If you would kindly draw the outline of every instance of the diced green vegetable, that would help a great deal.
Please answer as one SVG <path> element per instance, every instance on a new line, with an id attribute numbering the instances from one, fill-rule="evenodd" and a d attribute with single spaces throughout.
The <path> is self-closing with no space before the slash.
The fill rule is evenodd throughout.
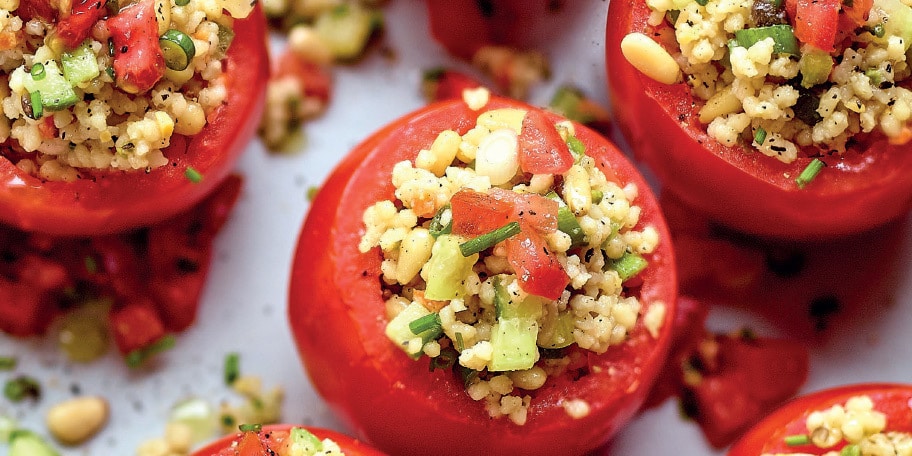
<path id="1" fill-rule="evenodd" d="M 861 447 L 857 444 L 850 444 L 842 448 L 840 452 L 840 456 L 862 456 Z"/>
<path id="2" fill-rule="evenodd" d="M 105 322 L 107 321 L 105 317 L 110 308 L 110 301 L 104 300 L 93 300 L 83 303 L 80 307 L 64 316 L 58 334 L 59 346 L 71 361 L 83 363 L 94 361 L 108 352 L 109 344 L 109 330 Z"/>
<path id="3" fill-rule="evenodd" d="M 541 347 L 547 349 L 558 349 L 566 347 L 575 342 L 573 335 L 576 319 L 570 310 L 566 310 L 558 313 L 555 317 L 554 324 L 550 336 L 547 340 L 540 340 L 538 344 Z"/>
<path id="4" fill-rule="evenodd" d="M 463 256 L 470 256 L 492 247 L 498 243 L 503 241 L 519 233 L 521 230 L 519 222 L 513 221 L 490 232 L 478 236 L 463 243 L 459 247 Z"/>
<path id="5" fill-rule="evenodd" d="M 778 24 L 769 26 L 737 30 L 735 33 L 735 41 L 738 46 L 749 48 L 758 42 L 767 38 L 773 38 L 774 42 L 774 53 L 783 54 L 796 55 L 800 54 L 799 46 L 792 27 L 784 24 Z"/>
<path id="6" fill-rule="evenodd" d="M 614 260 L 609 260 L 606 266 L 617 271 L 617 272 L 623 282 L 634 277 L 644 270 L 648 265 L 648 261 L 641 256 L 635 253 L 625 252 L 621 258 Z"/>
<path id="7" fill-rule="evenodd" d="M 892 36 L 899 36 L 903 41 L 904 50 L 909 50 L 912 45 L 912 7 L 905 4 L 900 0 L 875 0 L 872 9 L 877 8 L 882 9 L 885 14 L 884 17 L 889 18 L 883 24 L 884 32 L 883 37 L 878 37 L 878 40 L 885 40 Z"/>
<path id="8" fill-rule="evenodd" d="M 815 157 L 804 169 L 796 180 L 798 187 L 803 189 L 807 185 L 814 180 L 825 165 L 823 161 Z"/>
<path id="9" fill-rule="evenodd" d="M 21 375 L 5 381 L 4 390 L 4 395 L 10 402 L 20 402 L 28 398 L 37 399 L 41 397 L 41 387 L 37 380 L 29 376 Z"/>
<path id="10" fill-rule="evenodd" d="M 409 322 L 409 330 L 416 336 L 421 337 L 423 343 L 427 343 L 433 340 L 440 338 L 443 333 L 442 325 L 439 314 L 434 312 L 432 312 Z"/>
<path id="11" fill-rule="evenodd" d="M 59 456 L 59 453 L 53 448 L 43 439 L 32 432 L 20 429 L 12 432 L 10 436 L 9 456 Z"/>
<path id="12" fill-rule="evenodd" d="M 573 161 L 577 162 L 585 155 L 586 151 L 585 145 L 575 136 L 569 136 L 566 142 L 570 151 L 574 156 L 575 160 Z"/>
<path id="13" fill-rule="evenodd" d="M 494 301 L 497 314 L 497 322 L 492 326 L 491 343 L 493 350 L 492 358 L 488 365 L 489 369 L 493 371 L 511 371 L 524 370 L 533 367 L 539 356 L 537 342 L 539 327 L 537 321 L 542 312 L 542 298 L 530 295 L 518 302 L 514 300 L 499 277 L 494 280 L 495 297 Z"/>
<path id="14" fill-rule="evenodd" d="M 798 434 L 794 435 L 789 435 L 784 438 L 784 443 L 789 446 L 797 446 L 804 445 L 810 443 L 810 437 L 806 434 Z"/>
<path id="15" fill-rule="evenodd" d="M 460 247 L 464 240 L 461 236 L 450 234 L 443 234 L 438 237 L 433 245 L 431 257 L 425 267 L 427 271 L 427 277 L 425 293 L 425 298 L 432 300 L 449 300 L 466 295 L 464 281 L 469 275 L 478 258 L 477 253 L 467 257 L 462 254 Z"/>
<path id="16" fill-rule="evenodd" d="M 767 135 L 767 131 L 763 128 L 759 126 L 756 130 L 754 138 L 754 142 L 758 145 L 762 145 L 765 141 Z"/>
<path id="17" fill-rule="evenodd" d="M 170 349 L 174 347 L 176 343 L 176 339 L 172 334 L 167 334 L 149 346 L 134 350 L 127 354 L 125 358 L 125 361 L 128 366 L 132 368 L 136 368 L 140 366 L 148 359 L 155 355 Z"/>
<path id="18" fill-rule="evenodd" d="M 235 36 L 235 31 L 231 28 L 223 25 L 219 23 L 217 32 L 218 44 L 214 53 L 213 54 L 213 58 L 220 59 L 225 56 Z"/>
<path id="19" fill-rule="evenodd" d="M 834 65 L 834 59 L 826 52 L 812 47 L 811 49 L 803 53 L 799 62 L 799 70 L 802 77 L 801 84 L 803 87 L 808 88 L 828 81 L 830 73 Z"/>
<path id="20" fill-rule="evenodd" d="M 18 361 L 16 357 L 8 356 L 2 356 L 0 359 L 0 370 L 13 370 L 16 366 Z"/>
<path id="21" fill-rule="evenodd" d="M 429 231 L 432 236 L 436 238 L 443 234 L 447 234 L 451 233 L 453 220 L 452 219 L 452 211 L 451 206 L 448 204 L 440 208 L 430 221 Z"/>
<path id="22" fill-rule="evenodd" d="M 217 431 L 218 427 L 217 413 L 213 406 L 206 400 L 199 398 L 190 398 L 177 403 L 171 410 L 168 418 L 169 423 L 179 423 L 188 427 L 191 432 L 191 440 L 195 443 L 210 439 L 213 434 Z"/>
<path id="23" fill-rule="evenodd" d="M 418 337 L 410 328 L 411 323 L 433 313 L 417 302 L 412 302 L 391 320 L 390 320 L 385 329 L 385 335 L 394 343 L 401 348 L 411 357 L 416 359 L 422 355 L 423 346 L 415 346 L 409 342 Z"/>
<path id="24" fill-rule="evenodd" d="M 552 191 L 545 195 L 546 197 L 555 201 L 558 203 L 558 211 L 557 215 L 558 225 L 558 229 L 562 232 L 570 236 L 571 240 L 572 246 L 578 246 L 585 245 L 587 241 L 585 233 L 575 216 L 564 201 L 556 192 Z"/>
<path id="25" fill-rule="evenodd" d="M 199 183 L 203 180 L 203 175 L 199 171 L 192 167 L 187 167 L 185 170 L 185 176 L 190 182 L 195 183 Z"/>
<path id="26" fill-rule="evenodd" d="M 259 432 L 263 429 L 261 424 L 241 424 L 238 429 L 242 432 Z"/>
<path id="27" fill-rule="evenodd" d="M 294 456 L 301 455 L 310 455 L 323 451 L 323 443 L 318 437 L 304 428 L 296 427 L 291 429 L 289 439 L 290 437 L 290 443 L 289 454 Z"/>
<path id="28" fill-rule="evenodd" d="M 196 49 L 192 39 L 187 34 L 175 29 L 168 29 L 159 39 L 159 44 L 163 54 L 166 66 L 170 69 L 176 71 L 182 71 L 187 68 L 194 57 L 195 57 Z"/>
<path id="29" fill-rule="evenodd" d="M 226 355 L 224 365 L 224 380 L 226 385 L 232 385 L 240 376 L 240 357 L 239 353 L 230 353 Z"/>
<path id="30" fill-rule="evenodd" d="M 40 79 L 36 79 L 30 72 L 24 78 L 24 86 L 29 93 L 40 93 L 40 103 L 43 108 L 50 111 L 55 111 L 64 109 L 75 104 L 79 100 L 73 88 L 64 76 L 56 61 L 50 60 L 43 63 L 44 71 Z"/>
<path id="31" fill-rule="evenodd" d="M 581 90 L 575 87 L 565 85 L 558 88 L 549 103 L 549 108 L 553 111 L 568 119 L 581 123 L 587 123 L 597 120 L 592 114 L 584 109 L 580 109 L 580 104 L 585 100 L 585 96 Z"/>
<path id="32" fill-rule="evenodd" d="M 350 60 L 360 56 L 375 28 L 382 23 L 382 15 L 378 13 L 373 13 L 362 7 L 357 3 L 346 3 L 320 14 L 314 22 L 314 30 L 317 34 L 329 47 L 337 59 Z"/>
<path id="33" fill-rule="evenodd" d="M 61 63 L 65 79 L 73 86 L 92 80 L 100 75 L 100 68 L 94 53 L 89 45 L 89 40 L 82 44 L 71 51 L 65 52 L 61 55 Z"/>

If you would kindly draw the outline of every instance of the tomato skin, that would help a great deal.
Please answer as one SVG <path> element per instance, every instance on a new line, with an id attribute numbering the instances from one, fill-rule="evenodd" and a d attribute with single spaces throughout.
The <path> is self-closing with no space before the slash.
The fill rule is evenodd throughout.
<path id="1" fill-rule="evenodd" d="M 155 5 L 153 0 L 142 0 L 127 6 L 106 21 L 113 42 L 114 56 L 113 65 L 117 86 L 128 93 L 139 94 L 147 92 L 161 79 L 165 71 L 165 62 L 163 53 L 158 41 L 158 25 L 154 9 Z"/>
<path id="2" fill-rule="evenodd" d="M 202 132 L 192 137 L 172 136 L 170 145 L 164 152 L 171 163 L 150 172 L 82 172 L 84 178 L 72 183 L 58 182 L 44 182 L 23 172 L 7 159 L 0 159 L 0 221 L 24 230 L 66 235 L 90 235 L 119 232 L 161 221 L 187 209 L 213 191 L 231 172 L 238 158 L 253 137 L 262 112 L 268 69 L 265 36 L 265 20 L 259 5 L 247 19 L 235 21 L 236 37 L 228 51 L 225 67 L 227 94 L 226 101 L 208 116 L 208 123 Z M 203 174 L 203 180 L 194 184 L 184 174 L 189 166 Z"/>
<path id="3" fill-rule="evenodd" d="M 827 52 L 835 51 L 837 27 L 839 23 L 839 13 L 842 2 L 838 0 L 798 0 L 794 20 L 794 32 L 796 37 L 800 42 L 808 44 Z"/>
<path id="4" fill-rule="evenodd" d="M 79 0 L 72 5 L 70 14 L 58 22 L 56 30 L 56 36 L 60 38 L 69 49 L 79 46 L 89 35 L 96 22 L 107 13 L 106 4 L 106 0 Z"/>
<path id="5" fill-rule="evenodd" d="M 520 167 L 523 172 L 534 174 L 563 174 L 574 164 L 574 159 L 567 145 L 561 138 L 556 128 L 546 120 L 542 114 L 535 112 L 529 112 L 523 120 L 522 132 L 519 136 L 519 146 L 518 155 Z"/>
<path id="6" fill-rule="evenodd" d="M 623 155 L 602 137 L 582 126 L 575 126 L 577 135 L 602 168 L 612 167 L 623 183 L 635 183 L 641 190 L 642 221 L 654 224 L 663 240 L 644 274 L 640 295 L 644 302 L 664 301 L 668 311 L 661 335 L 654 340 L 640 323 L 633 331 L 628 342 L 588 361 L 597 368 L 578 378 L 558 377 L 534 392 L 527 423 L 520 427 L 505 419 L 491 419 L 482 404 L 468 398 L 461 380 L 448 370 L 429 371 L 426 362 L 414 362 L 384 336 L 386 320 L 379 280 L 381 257 L 377 250 L 361 255 L 356 248 L 363 228 L 359 215 L 374 202 L 395 197 L 389 175 L 395 162 L 414 159 L 417 151 L 431 143 L 440 131 L 450 128 L 462 134 L 474 126 L 478 113 L 468 109 L 460 100 L 433 104 L 392 123 L 364 141 L 341 162 L 321 188 L 302 227 L 292 271 L 289 295 L 289 320 L 301 358 L 315 388 L 335 412 L 368 441 L 390 454 L 581 454 L 605 443 L 638 410 L 667 353 L 670 337 L 670 321 L 675 312 L 676 283 L 671 246 L 663 220 L 645 181 Z M 582 399 L 590 404 L 590 415 L 577 419 L 569 419 L 561 404 L 568 399 Z M 532 108 L 518 102 L 494 97 L 485 108 Z M 559 117 L 548 114 L 553 122 Z"/>
<path id="7" fill-rule="evenodd" d="M 493 197 L 487 194 L 470 189 L 462 189 L 454 194 L 450 202 L 453 222 L 452 233 L 474 237 L 489 232 L 502 226 L 511 221 L 512 205 L 505 201 Z"/>
<path id="8" fill-rule="evenodd" d="M 264 425 L 260 435 L 277 432 L 287 432 L 294 427 L 304 428 L 322 440 L 328 438 L 338 444 L 343 453 L 347 456 L 383 456 L 383 453 L 356 439 L 332 430 L 307 426 L 299 426 L 287 424 Z M 223 437 L 194 452 L 191 456 L 219 456 L 227 454 L 234 456 L 267 456 L 263 452 L 247 454 L 242 451 L 231 451 L 232 443 L 239 439 L 244 446 L 239 445 L 238 450 L 249 449 L 265 449 L 265 445 L 255 432 L 237 433 Z"/>
<path id="9" fill-rule="evenodd" d="M 610 3 L 607 21 L 606 48 L 609 87 L 617 123 L 638 158 L 651 168 L 665 189 L 676 194 L 687 204 L 709 214 L 714 219 L 744 232 L 767 236 L 798 238 L 832 237 L 866 230 L 902 216 L 912 207 L 912 154 L 907 153 L 910 146 L 892 145 L 882 138 L 865 145 L 854 145 L 841 157 L 827 157 L 823 159 L 827 165 L 813 181 L 803 189 L 798 188 L 794 180 L 811 160 L 803 157 L 788 165 L 758 153 L 745 153 L 742 147 L 725 147 L 709 137 L 697 114 L 699 108 L 685 83 L 664 85 L 643 75 L 627 62 L 620 51 L 620 42 L 627 33 L 647 30 L 648 8 L 643 0 L 622 0 Z"/>
<path id="10" fill-rule="evenodd" d="M 912 400 L 912 385 L 905 384 L 872 383 L 840 386 L 811 393 L 792 400 L 760 421 L 736 443 L 729 449 L 728 456 L 754 456 L 765 453 L 789 453 L 797 451 L 810 454 L 822 454 L 826 452 L 812 445 L 796 446 L 789 447 L 783 442 L 786 436 L 807 433 L 805 421 L 810 412 L 825 409 L 837 404 L 844 405 L 845 401 L 854 396 L 865 395 L 871 397 L 875 409 L 886 414 L 887 431 L 912 432 L 912 413 L 909 413 L 909 405 Z"/>
<path id="11" fill-rule="evenodd" d="M 526 229 L 515 236 L 505 241 L 508 262 L 516 273 L 520 287 L 524 292 L 554 300 L 558 299 L 571 280 L 556 259 L 547 249 L 547 245 L 542 237 L 530 229 Z"/>

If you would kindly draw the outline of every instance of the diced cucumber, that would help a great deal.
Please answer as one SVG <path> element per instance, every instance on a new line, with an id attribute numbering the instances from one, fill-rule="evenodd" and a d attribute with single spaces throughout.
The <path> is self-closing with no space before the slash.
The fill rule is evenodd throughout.
<path id="1" fill-rule="evenodd" d="M 827 52 L 813 48 L 803 53 L 799 62 L 799 70 L 802 76 L 801 85 L 807 89 L 815 85 L 821 84 L 827 81 L 834 64 L 834 60 Z"/>
<path id="2" fill-rule="evenodd" d="M 23 82 L 25 87 L 29 93 L 39 92 L 42 106 L 47 111 L 54 111 L 61 110 L 73 105 L 78 101 L 78 97 L 70 84 L 64 76 L 56 61 L 50 60 L 41 63 L 44 69 L 43 76 L 37 81 L 30 72 L 26 72 Z"/>
<path id="3" fill-rule="evenodd" d="M 323 451 L 323 443 L 318 437 L 304 428 L 294 427 L 290 433 L 290 443 L 287 456 L 309 456 L 317 453 Z"/>
<path id="4" fill-rule="evenodd" d="M 61 56 L 61 61 L 64 77 L 73 86 L 92 80 L 100 75 L 100 69 L 96 57 L 89 44 L 89 40 L 69 52 L 64 52 Z"/>
<path id="5" fill-rule="evenodd" d="M 569 236 L 574 247 L 585 245 L 587 241 L 585 233 L 575 216 L 560 196 L 556 192 L 552 191 L 545 196 L 559 203 L 557 216 L 558 220 L 558 229 Z"/>
<path id="6" fill-rule="evenodd" d="M 884 30 L 884 36 L 876 39 L 884 43 L 890 36 L 898 36 L 903 39 L 904 49 L 909 50 L 912 45 L 912 8 L 899 0 L 875 0 L 873 8 L 878 8 L 883 10 L 887 19 L 883 24 Z"/>
<path id="7" fill-rule="evenodd" d="M 500 277 L 494 279 L 495 296 L 494 301 L 497 314 L 497 321 L 492 327 L 491 342 L 493 349 L 492 359 L 488 366 L 491 371 L 515 371 L 528 369 L 534 366 L 539 357 L 537 342 L 539 328 L 537 320 L 542 314 L 542 298 L 530 295 L 519 301 L 514 300 Z"/>
<path id="8" fill-rule="evenodd" d="M 625 281 L 637 275 L 645 269 L 648 265 L 648 261 L 638 254 L 626 252 L 621 258 L 614 260 L 610 260 L 606 266 L 607 267 L 616 270 L 622 281 Z"/>
<path id="9" fill-rule="evenodd" d="M 432 253 L 427 265 L 425 298 L 432 300 L 449 300 L 466 295 L 464 281 L 469 275 L 478 258 L 478 254 L 472 254 L 467 257 L 463 256 L 459 247 L 465 240 L 462 236 L 450 234 L 441 234 L 436 240 L 432 249 Z"/>
<path id="10" fill-rule="evenodd" d="M 558 313 L 554 319 L 552 332 L 548 340 L 543 341 L 539 341 L 538 345 L 543 348 L 550 349 L 557 349 L 566 347 L 575 342 L 573 335 L 573 331 L 575 328 L 575 317 L 568 309 Z"/>
<path id="11" fill-rule="evenodd" d="M 21 430 L 12 431 L 10 438 L 9 456 L 59 456 L 59 453 L 54 449 L 43 439 L 37 435 L 29 431 Z"/>
<path id="12" fill-rule="evenodd" d="M 774 53 L 780 54 L 799 55 L 800 51 L 797 39 L 794 34 L 793 28 L 789 25 L 781 24 L 769 26 L 744 29 L 735 31 L 735 44 L 742 47 L 749 48 L 758 42 L 769 37 L 773 38 L 774 42 Z"/>
<path id="13" fill-rule="evenodd" d="M 321 13 L 317 18 L 314 24 L 314 29 L 317 34 L 329 47 L 335 57 L 344 60 L 350 60 L 359 56 L 362 52 L 375 28 L 382 24 L 382 18 L 362 7 L 357 3 L 347 3 Z"/>
<path id="14" fill-rule="evenodd" d="M 406 352 L 410 357 L 417 358 L 421 356 L 423 347 L 417 346 L 409 342 L 419 337 L 411 331 L 410 326 L 411 322 L 430 314 L 431 312 L 419 303 L 412 302 L 387 324 L 385 331 L 387 337 Z"/>

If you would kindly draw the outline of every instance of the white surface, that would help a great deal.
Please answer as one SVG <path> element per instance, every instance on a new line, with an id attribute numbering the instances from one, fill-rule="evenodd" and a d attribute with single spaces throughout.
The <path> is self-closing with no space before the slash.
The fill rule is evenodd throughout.
<path id="1" fill-rule="evenodd" d="M 14 406 L 0 398 L 0 413 L 16 417 L 24 426 L 45 434 L 43 415 L 49 406 L 71 395 L 74 384 L 84 394 L 100 394 L 112 401 L 112 419 L 106 429 L 86 446 L 66 451 L 65 455 L 132 455 L 140 441 L 162 435 L 168 410 L 176 401 L 193 396 L 207 397 L 214 403 L 239 400 L 222 383 L 222 365 L 226 352 L 241 352 L 241 372 L 262 376 L 266 388 L 281 384 L 286 390 L 285 421 L 345 430 L 331 415 L 312 390 L 299 363 L 285 319 L 286 288 L 292 253 L 300 225 L 308 208 L 306 189 L 320 184 L 340 157 L 374 130 L 423 104 L 419 91 L 421 70 L 444 64 L 463 69 L 465 64 L 452 61 L 427 37 L 423 3 L 417 0 L 392 0 L 384 12 L 387 22 L 386 44 L 393 57 L 375 51 L 357 65 L 337 68 L 332 102 L 325 116 L 304 126 L 309 140 L 304 151 L 295 155 L 270 155 L 258 144 L 252 144 L 239 165 L 246 183 L 237 207 L 217 242 L 216 253 L 196 325 L 178 337 L 178 346 L 147 368 L 131 373 L 114 354 L 89 366 L 66 363 L 49 338 L 21 341 L 0 335 L 0 356 L 16 355 L 21 363 L 16 372 L 39 377 L 44 387 L 44 397 L 38 404 Z M 537 31 L 538 46 L 550 55 L 553 71 L 552 82 L 535 88 L 530 101 L 545 105 L 557 84 L 572 83 L 599 100 L 607 100 L 604 78 L 603 42 L 607 1 L 572 0 L 562 14 Z M 909 329 L 912 316 L 898 305 L 874 321 L 881 336 L 844 339 L 813 352 L 812 373 L 805 390 L 861 380 L 911 381 L 912 375 L 907 360 L 912 359 Z M 675 402 L 671 401 L 640 416 L 612 442 L 611 455 L 716 455 L 705 443 L 696 426 L 680 419 Z M 730 312 L 713 314 L 711 324 L 728 331 L 748 317 Z M 896 302 L 909 301 L 912 291 L 906 270 Z M 906 259 L 910 257 L 908 241 L 902 248 Z M 13 375 L 0 371 L 0 382 Z"/>

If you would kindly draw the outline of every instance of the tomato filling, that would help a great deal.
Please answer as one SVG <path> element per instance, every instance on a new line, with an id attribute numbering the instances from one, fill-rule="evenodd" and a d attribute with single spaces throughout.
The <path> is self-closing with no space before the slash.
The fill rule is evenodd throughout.
<path id="1" fill-rule="evenodd" d="M 15 336 L 31 336 L 43 333 L 54 319 L 63 316 L 65 330 L 73 326 L 81 326 L 86 316 L 91 327 L 110 332 L 119 351 L 126 356 L 131 364 L 137 364 L 155 351 L 166 348 L 172 343 L 168 334 L 184 330 L 193 323 L 208 269 L 214 238 L 227 218 L 240 190 L 240 177 L 228 179 L 208 198 L 188 212 L 162 223 L 121 234 L 89 238 L 56 237 L 25 232 L 0 226 L 0 297 L 0 329 Z M 73 357 L 81 360 L 101 353 L 79 354 Z M 100 315 L 87 313 L 89 307 L 96 307 Z M 71 311 L 80 319 L 68 320 Z"/>
<path id="2" fill-rule="evenodd" d="M 242 425 L 242 431 L 231 444 L 212 456 L 341 456 L 345 454 L 337 442 L 329 438 L 321 439 L 303 427 L 293 427 L 289 429 L 271 429 L 265 430 L 256 425 Z"/>
<path id="3" fill-rule="evenodd" d="M 488 110 L 480 107 L 475 125 L 458 131 L 445 130 L 413 160 L 395 164 L 391 178 L 397 200 L 377 202 L 362 214 L 366 228 L 359 247 L 362 254 L 383 256 L 381 283 L 386 293 L 387 337 L 413 358 L 431 357 L 432 368 L 451 368 L 464 379 L 468 396 L 485 403 L 489 415 L 524 424 L 535 390 L 578 365 L 587 352 L 601 354 L 621 344 L 640 319 L 641 304 L 634 284 L 660 240 L 654 227 L 640 222 L 636 187 L 610 179 L 580 145 L 571 122 L 552 123 L 539 110 L 506 108 Z M 665 309 L 661 302 L 649 302 L 651 309 Z M 656 334 L 662 318 L 651 320 Z"/>

